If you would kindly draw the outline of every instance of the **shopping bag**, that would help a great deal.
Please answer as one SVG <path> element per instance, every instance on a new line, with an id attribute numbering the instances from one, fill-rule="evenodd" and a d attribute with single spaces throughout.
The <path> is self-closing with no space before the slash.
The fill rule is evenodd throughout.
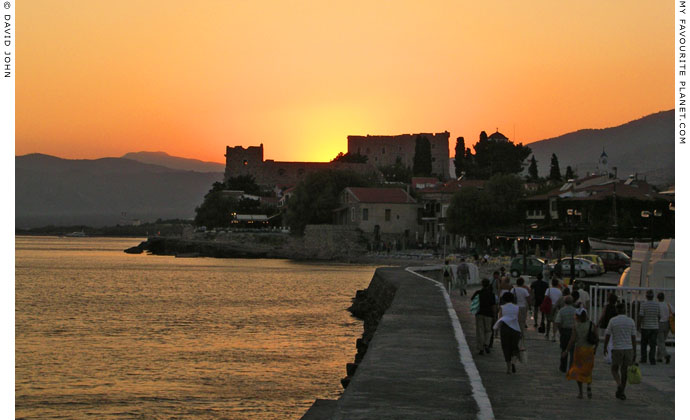
<path id="1" fill-rule="evenodd" d="M 634 364 L 629 366 L 628 367 L 627 382 L 630 384 L 638 384 L 641 382 L 642 374 L 641 376 L 641 371 L 638 365 Z"/>
<path id="2" fill-rule="evenodd" d="M 471 300 L 470 311 L 471 313 L 476 315 L 478 312 L 480 308 L 480 302 L 479 295 L 477 295 Z"/>

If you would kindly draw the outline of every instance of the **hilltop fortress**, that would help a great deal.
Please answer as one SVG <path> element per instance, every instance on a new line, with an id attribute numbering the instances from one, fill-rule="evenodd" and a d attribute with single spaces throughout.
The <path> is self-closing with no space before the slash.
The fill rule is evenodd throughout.
<path id="1" fill-rule="evenodd" d="M 432 172 L 444 181 L 450 179 L 449 158 L 449 132 L 432 134 L 430 133 L 406 134 L 393 136 L 377 135 L 358 136 L 354 135 L 348 136 L 348 154 L 360 154 L 368 157 L 368 162 L 378 167 L 395 164 L 398 159 L 406 166 L 412 168 L 414 159 L 416 140 L 418 136 L 425 137 L 431 144 Z"/>
<path id="2" fill-rule="evenodd" d="M 367 156 L 367 163 L 324 162 L 283 162 L 271 160 L 264 160 L 264 149 L 262 144 L 245 148 L 241 146 L 226 147 L 226 158 L 225 179 L 242 175 L 251 175 L 255 177 L 257 184 L 264 186 L 294 186 L 309 173 L 325 169 L 348 169 L 358 173 L 367 174 L 374 173 L 380 176 L 380 172 L 377 168 L 382 166 L 393 165 L 399 159 L 405 166 L 412 167 L 414 158 L 416 138 L 420 136 L 427 138 L 431 144 L 432 166 L 432 171 L 442 179 L 446 180 L 450 178 L 448 148 L 449 132 L 434 134 L 425 133 L 417 134 L 408 134 L 393 136 L 348 136 L 348 153 Z"/>

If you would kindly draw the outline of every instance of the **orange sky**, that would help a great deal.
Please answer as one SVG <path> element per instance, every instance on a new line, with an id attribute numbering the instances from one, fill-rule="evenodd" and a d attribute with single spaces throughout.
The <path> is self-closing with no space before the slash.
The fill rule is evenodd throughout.
<path id="1" fill-rule="evenodd" d="M 279 160 L 327 161 L 347 148 L 347 134 L 391 134 L 450 131 L 452 142 L 460 135 L 473 145 L 482 129 L 491 134 L 496 128 L 518 142 L 532 142 L 579 129 L 611 127 L 648 114 L 673 108 L 673 2 L 660 0 L 612 1 L 590 0 L 472 1 L 251 1 L 237 0 L 113 2 L 86 0 L 33 0 L 17 4 L 16 155 L 38 152 L 69 158 L 96 158 L 146 150 L 224 163 L 225 146 L 265 144 L 265 158 Z"/>

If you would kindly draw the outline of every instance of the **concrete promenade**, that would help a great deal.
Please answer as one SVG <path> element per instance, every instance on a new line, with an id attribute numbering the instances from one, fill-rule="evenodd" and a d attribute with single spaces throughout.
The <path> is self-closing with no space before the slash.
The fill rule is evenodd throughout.
<path id="1" fill-rule="evenodd" d="M 319 401 L 302 419 L 331 419 L 335 420 L 380 419 L 477 419 L 479 409 L 473 394 L 471 379 L 466 372 L 461 359 L 446 298 L 441 287 L 434 283 L 398 268 L 378 268 L 369 287 L 378 282 L 384 282 L 397 288 L 392 303 L 381 319 L 365 356 L 340 399 L 336 401 Z"/>
<path id="2" fill-rule="evenodd" d="M 558 342 L 548 341 L 533 328 L 533 320 L 529 314 L 525 345 L 528 353 L 527 364 L 517 364 L 517 374 L 507 376 L 499 341 L 495 341 L 490 355 L 478 355 L 476 349 L 474 316 L 469 311 L 469 299 L 476 287 L 465 296 L 459 296 L 456 291 L 451 294 L 451 298 L 484 386 L 491 402 L 495 419 L 673 419 L 675 398 L 675 357 L 672 347 L 667 347 L 672 355 L 671 363 L 654 365 L 641 364 L 642 384 L 626 386 L 627 401 L 622 401 L 615 398 L 616 385 L 610 372 L 610 366 L 604 362 L 601 344 L 597 350 L 592 385 L 593 399 L 577 399 L 577 382 L 567 380 L 558 369 L 560 350 Z M 638 347 L 637 360 L 640 354 Z"/>

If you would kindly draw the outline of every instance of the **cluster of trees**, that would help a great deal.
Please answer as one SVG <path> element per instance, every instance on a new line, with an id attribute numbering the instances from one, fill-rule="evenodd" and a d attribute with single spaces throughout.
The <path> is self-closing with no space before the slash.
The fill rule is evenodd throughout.
<path id="1" fill-rule="evenodd" d="M 564 176 L 561 175 L 558 159 L 555 153 L 553 153 L 551 159 L 549 176 L 545 180 L 557 183 L 565 180 L 577 178 L 571 166 L 566 166 L 566 171 Z M 530 161 L 527 178 L 529 181 L 536 182 L 545 181 L 539 177 L 536 158 L 533 155 Z"/>
<path id="2" fill-rule="evenodd" d="M 240 175 L 242 176 L 232 177 L 225 182 L 215 182 L 210 190 L 205 196 L 202 204 L 195 209 L 195 214 L 194 224 L 197 226 L 205 226 L 209 228 L 220 228 L 229 227 L 232 220 L 231 213 L 246 214 L 260 214 L 273 215 L 278 212 L 277 207 L 252 199 L 238 199 L 224 192 L 226 190 L 242 191 L 247 194 L 252 195 L 259 195 L 261 192 L 260 188 L 256 183 L 254 177 L 250 175 Z"/>
<path id="3" fill-rule="evenodd" d="M 474 153 L 466 146 L 464 137 L 459 137 L 456 142 L 455 151 L 455 169 L 457 178 L 463 175 L 468 179 L 488 179 L 497 174 L 516 174 L 522 171 L 524 160 L 532 153 L 530 148 L 521 144 L 515 144 L 509 141 L 499 141 L 489 140 L 486 132 L 482 131 L 478 142 L 473 146 Z"/>
<path id="4" fill-rule="evenodd" d="M 338 154 L 331 162 L 355 163 L 365 163 L 368 161 L 368 157 L 364 155 L 357 153 L 349 153 L 344 154 L 340 151 Z"/>
<path id="5" fill-rule="evenodd" d="M 496 174 L 491 177 L 482 189 L 470 186 L 464 187 L 457 193 L 453 197 L 447 213 L 448 222 L 447 227 L 450 233 L 465 235 L 472 239 L 487 235 L 499 229 L 509 227 L 521 223 L 523 214 L 520 204 L 523 197 L 523 181 L 516 174 Z"/>
<path id="6" fill-rule="evenodd" d="M 292 232 L 298 234 L 303 233 L 307 224 L 329 224 L 333 222 L 333 211 L 340 206 L 339 195 L 346 187 L 368 187 L 373 185 L 373 180 L 349 170 L 333 170 L 329 169 L 308 174 L 305 179 L 298 184 L 293 195 L 288 201 L 285 216 L 285 223 L 290 227 Z"/>

